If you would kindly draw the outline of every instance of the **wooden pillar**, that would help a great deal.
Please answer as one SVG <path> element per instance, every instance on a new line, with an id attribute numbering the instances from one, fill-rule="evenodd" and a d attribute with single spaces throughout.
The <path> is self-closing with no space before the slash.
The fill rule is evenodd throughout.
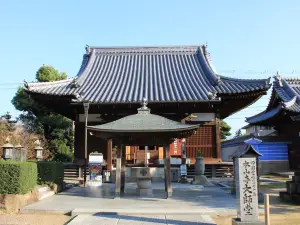
<path id="1" fill-rule="evenodd" d="M 115 186 L 116 184 L 115 189 L 115 195 L 116 197 L 120 197 L 121 191 L 121 148 L 118 147 L 117 152 L 116 169 L 116 179 Z"/>
<path id="2" fill-rule="evenodd" d="M 166 144 L 164 147 L 164 165 L 165 183 L 165 190 L 167 194 L 167 198 L 172 197 L 172 192 L 171 177 L 171 173 L 170 168 L 171 170 L 170 159 L 170 149 L 169 144 Z"/>
<path id="3" fill-rule="evenodd" d="M 220 160 L 221 156 L 221 128 L 220 130 L 221 126 L 221 120 L 219 119 L 219 115 L 216 115 L 216 158 L 219 158 Z"/>
<path id="4" fill-rule="evenodd" d="M 126 156 L 125 145 L 121 144 L 121 196 L 123 196 L 125 192 L 125 181 L 126 165 Z"/>
<path id="5" fill-rule="evenodd" d="M 111 139 L 107 141 L 107 169 L 108 171 L 112 171 L 112 139 Z"/>

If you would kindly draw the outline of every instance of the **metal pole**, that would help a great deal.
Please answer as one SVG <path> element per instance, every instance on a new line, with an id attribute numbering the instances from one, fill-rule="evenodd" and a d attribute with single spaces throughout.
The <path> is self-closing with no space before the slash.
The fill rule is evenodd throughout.
<path id="1" fill-rule="evenodd" d="M 270 221 L 270 215 L 269 200 L 269 194 L 265 194 L 264 199 L 264 209 L 265 213 L 264 211 L 265 217 L 265 225 L 269 225 L 271 224 Z"/>
<path id="2" fill-rule="evenodd" d="M 87 187 L 86 181 L 86 177 L 87 171 L 86 172 L 87 162 L 87 115 L 85 118 L 85 155 L 84 170 L 84 187 Z"/>
<path id="3" fill-rule="evenodd" d="M 184 137 L 181 141 L 181 151 L 182 167 L 184 167 L 183 169 L 187 171 L 186 158 L 186 140 Z M 183 175 L 181 175 L 181 169 L 180 172 L 180 180 L 182 183 L 186 183 L 187 181 L 187 174 Z"/>
<path id="4" fill-rule="evenodd" d="M 84 170 L 84 187 L 87 187 L 86 176 L 87 170 L 86 172 L 87 162 L 87 127 L 88 115 L 89 103 L 84 103 L 84 107 L 85 119 L 85 155 Z"/>

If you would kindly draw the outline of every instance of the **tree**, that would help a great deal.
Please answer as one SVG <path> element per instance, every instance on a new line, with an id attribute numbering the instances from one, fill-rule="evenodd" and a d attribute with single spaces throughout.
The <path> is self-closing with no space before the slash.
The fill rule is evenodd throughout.
<path id="1" fill-rule="evenodd" d="M 2 118 L 0 119 L 4 119 L 6 122 L 5 127 L 8 131 L 12 132 L 14 129 L 15 125 L 17 121 L 12 120 L 12 114 L 11 116 L 10 112 L 8 112 L 0 117 Z"/>
<path id="2" fill-rule="evenodd" d="M 223 140 L 227 138 L 227 136 L 230 136 L 231 134 L 230 132 L 231 128 L 226 122 L 222 120 L 220 125 L 221 127 L 220 126 L 221 133 L 220 131 L 221 135 L 221 139 Z"/>
<path id="3" fill-rule="evenodd" d="M 65 117 L 61 115 L 54 113 L 50 111 L 45 107 L 39 104 L 35 101 L 31 97 L 23 88 L 19 88 L 16 94 L 12 100 L 12 104 L 14 105 L 16 109 L 22 111 L 22 114 L 18 117 L 23 123 L 27 131 L 34 132 L 40 135 L 44 136 L 47 141 L 47 145 L 52 153 L 55 160 L 56 159 L 55 155 L 60 153 L 59 161 L 63 161 L 60 159 L 69 160 L 72 153 L 74 144 L 73 141 L 73 133 L 71 128 L 72 126 L 72 121 Z M 48 82 L 66 79 L 67 75 L 64 73 L 60 73 L 54 68 L 50 66 L 44 65 L 40 67 L 36 73 L 36 78 L 38 82 Z M 64 154 L 68 155 L 66 157 L 60 156 Z"/>
<path id="4" fill-rule="evenodd" d="M 236 132 L 234 137 L 237 138 L 237 137 L 241 137 L 242 135 L 241 129 L 238 129 Z"/>

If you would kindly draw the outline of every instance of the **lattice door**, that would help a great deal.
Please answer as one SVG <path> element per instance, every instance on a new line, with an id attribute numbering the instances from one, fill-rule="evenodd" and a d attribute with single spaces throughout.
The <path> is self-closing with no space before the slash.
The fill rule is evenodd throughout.
<path id="1" fill-rule="evenodd" d="M 204 125 L 206 126 L 201 126 L 197 131 L 197 132 L 188 138 L 187 139 L 187 146 L 186 144 L 187 150 L 187 157 L 190 158 L 194 158 L 196 157 L 196 153 L 198 149 L 202 151 L 203 157 L 210 157 L 208 158 L 214 157 L 214 153 L 216 148 L 215 137 L 215 126 L 213 125 Z"/>

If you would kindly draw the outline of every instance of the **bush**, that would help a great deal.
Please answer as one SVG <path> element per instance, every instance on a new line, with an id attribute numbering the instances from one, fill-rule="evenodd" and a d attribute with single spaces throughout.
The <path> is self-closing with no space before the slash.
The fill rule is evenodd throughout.
<path id="1" fill-rule="evenodd" d="M 1 160 L 0 163 L 0 194 L 25 194 L 32 190 L 34 190 L 33 189 L 37 183 L 37 167 L 36 163 L 30 162 L 7 161 Z"/>
<path id="2" fill-rule="evenodd" d="M 59 162 L 51 161 L 39 161 L 38 163 L 37 161 L 38 175 L 38 183 L 41 184 L 47 184 L 49 185 L 54 183 L 58 185 L 59 189 L 60 189 L 63 182 L 64 176 L 64 167 L 63 163 Z"/>

